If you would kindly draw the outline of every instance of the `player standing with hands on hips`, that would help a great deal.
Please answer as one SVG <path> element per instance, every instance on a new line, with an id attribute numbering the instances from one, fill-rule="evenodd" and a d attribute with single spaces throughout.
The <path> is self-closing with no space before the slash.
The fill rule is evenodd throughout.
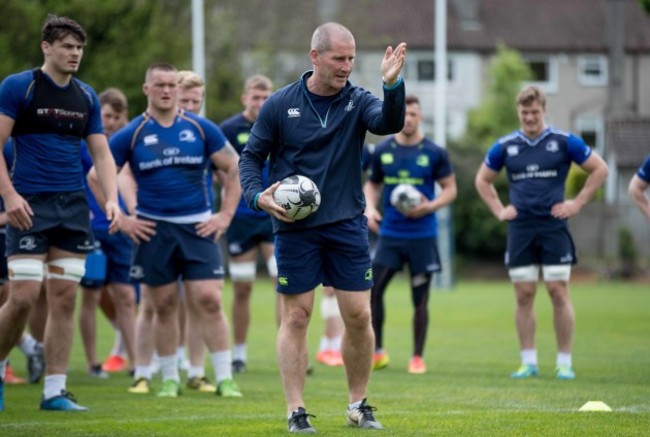
<path id="1" fill-rule="evenodd" d="M 334 287 L 345 327 L 342 348 L 349 392 L 348 423 L 355 427 L 382 429 L 373 414 L 374 408 L 366 403 L 366 391 L 370 373 L 374 336 L 370 322 L 369 294 L 373 282 L 368 242 L 367 220 L 363 214 L 365 207 L 360 175 L 362 147 L 367 130 L 380 136 L 399 132 L 404 124 L 405 94 L 404 82 L 399 74 L 405 62 L 406 43 L 387 48 L 381 66 L 384 83 L 384 101 L 347 81 L 354 67 L 356 47 L 352 33 L 341 24 L 331 22 L 320 25 L 312 35 L 310 54 L 313 70 L 305 72 L 299 80 L 274 93 L 263 106 L 240 160 L 240 174 L 244 195 L 251 209 L 268 211 L 273 216 L 278 270 L 278 290 L 282 301 L 282 317 L 277 339 L 277 353 L 287 408 L 289 432 L 314 433 L 302 398 L 308 359 L 306 335 L 314 304 L 314 288 L 320 284 Z M 323 196 L 318 212 L 300 221 L 287 219 L 283 208 L 274 202 L 273 194 L 282 179 L 294 175 L 304 175 L 315 182 Z M 270 154 L 269 180 L 273 185 L 264 189 L 261 170 Z"/>

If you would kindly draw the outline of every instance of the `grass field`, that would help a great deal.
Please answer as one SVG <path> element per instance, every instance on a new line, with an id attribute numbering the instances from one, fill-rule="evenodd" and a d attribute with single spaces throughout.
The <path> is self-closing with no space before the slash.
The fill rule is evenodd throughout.
<path id="1" fill-rule="evenodd" d="M 308 411 L 318 416 L 311 421 L 321 435 L 394 435 L 561 436 L 625 436 L 650 435 L 650 287 L 646 284 L 606 283 L 572 285 L 572 293 L 577 314 L 574 366 L 578 378 L 572 382 L 554 380 L 555 347 L 550 306 L 546 293 L 540 293 L 537 300 L 540 376 L 532 380 L 513 381 L 508 376 L 519 364 L 513 316 L 514 299 L 510 284 L 503 282 L 461 282 L 453 292 L 433 292 L 430 302 L 430 325 L 426 354 L 428 374 L 412 376 L 405 371 L 412 344 L 410 298 L 406 283 L 399 277 L 387 292 L 386 346 L 392 359 L 388 368 L 373 373 L 369 389 L 369 403 L 378 407 L 377 417 L 387 429 L 376 432 L 346 428 L 344 412 L 347 402 L 343 369 L 315 365 L 315 373 L 307 379 L 305 394 Z M 122 374 L 100 381 L 86 377 L 82 348 L 77 334 L 67 386 L 90 411 L 85 413 L 55 413 L 38 411 L 41 385 L 5 386 L 6 410 L 0 414 L 0 436 L 169 436 L 286 435 L 285 409 L 275 357 L 274 296 L 269 282 L 261 279 L 254 295 L 253 324 L 250 335 L 248 372 L 236 378 L 245 395 L 244 399 L 222 399 L 212 395 L 186 392 L 178 399 L 157 399 L 155 395 L 139 396 L 126 393 L 131 378 Z M 98 348 L 101 358 L 109 351 L 113 335 L 102 321 Z M 614 412 L 577 412 L 586 401 L 606 402 Z M 322 324 L 317 313 L 310 328 L 311 357 L 315 353 Z M 12 355 L 15 370 L 24 375 L 24 358 L 16 351 Z M 227 283 L 225 297 L 229 307 L 231 286 Z"/>

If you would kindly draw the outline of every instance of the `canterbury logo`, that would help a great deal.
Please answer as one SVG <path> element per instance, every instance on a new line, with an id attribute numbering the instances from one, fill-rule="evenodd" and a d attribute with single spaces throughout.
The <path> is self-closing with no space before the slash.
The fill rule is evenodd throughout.
<path id="1" fill-rule="evenodd" d="M 287 112 L 289 118 L 300 117 L 300 109 L 298 108 L 289 108 Z"/>

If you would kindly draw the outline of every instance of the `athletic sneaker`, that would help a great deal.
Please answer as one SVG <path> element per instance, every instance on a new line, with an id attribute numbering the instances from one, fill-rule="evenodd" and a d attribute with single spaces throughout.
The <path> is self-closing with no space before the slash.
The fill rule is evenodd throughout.
<path id="1" fill-rule="evenodd" d="M 98 364 L 91 366 L 89 370 L 88 371 L 89 376 L 93 378 L 104 379 L 108 379 L 109 377 L 108 373 L 106 372 L 102 369 L 102 365 Z"/>
<path id="2" fill-rule="evenodd" d="M 0 411 L 3 411 L 4 409 L 4 382 L 2 378 L 0 378 Z"/>
<path id="3" fill-rule="evenodd" d="M 128 393 L 139 394 L 146 394 L 150 393 L 150 380 L 142 377 L 136 380 L 128 389 Z"/>
<path id="4" fill-rule="evenodd" d="M 88 408 L 79 405 L 73 395 L 69 392 L 65 390 L 61 390 L 61 394 L 48 399 L 42 399 L 40 406 L 40 410 L 59 411 L 87 411 Z"/>
<path id="5" fill-rule="evenodd" d="M 200 392 L 208 392 L 213 393 L 216 391 L 216 387 L 212 384 L 210 382 L 206 377 L 192 377 L 187 380 L 186 387 L 191 390 L 196 390 Z"/>
<path id="6" fill-rule="evenodd" d="M 422 357 L 417 355 L 416 355 L 411 358 L 411 359 L 408 366 L 408 372 L 412 374 L 422 374 L 426 373 L 426 365 Z"/>
<path id="7" fill-rule="evenodd" d="M 294 410 L 288 420 L 288 431 L 292 433 L 299 433 L 312 434 L 316 433 L 316 429 L 312 426 L 309 420 L 309 416 L 315 418 L 316 416 L 307 413 L 303 407 L 300 407 L 296 410 Z"/>
<path id="8" fill-rule="evenodd" d="M 388 353 L 384 351 L 385 352 L 374 353 L 372 359 L 372 369 L 375 370 L 379 370 L 384 368 L 388 366 L 390 360 L 389 357 Z"/>
<path id="9" fill-rule="evenodd" d="M 538 374 L 538 366 L 530 364 L 522 364 L 518 369 L 518 370 L 511 374 L 511 378 L 518 379 L 524 379 L 532 377 L 536 377 Z"/>
<path id="10" fill-rule="evenodd" d="M 111 355 L 103 362 L 102 369 L 106 372 L 119 372 L 125 370 L 126 366 L 126 362 L 125 358 L 119 355 Z"/>
<path id="11" fill-rule="evenodd" d="M 7 363 L 5 371 L 5 376 L 4 380 L 6 384 L 16 385 L 19 384 L 26 384 L 27 380 L 23 378 L 17 376 L 14 372 L 11 366 Z"/>
<path id="12" fill-rule="evenodd" d="M 181 394 L 179 382 L 170 379 L 170 380 L 163 381 L 162 387 L 157 394 L 157 397 L 163 397 L 176 398 Z"/>
<path id="13" fill-rule="evenodd" d="M 228 397 L 244 397 L 235 381 L 232 379 L 225 379 L 220 382 L 217 387 L 216 394 L 217 396 Z"/>
<path id="14" fill-rule="evenodd" d="M 234 359 L 231 364 L 232 368 L 232 372 L 237 374 L 246 372 L 246 362 L 240 359 Z"/>
<path id="15" fill-rule="evenodd" d="M 575 373 L 571 367 L 565 366 L 558 366 L 556 369 L 556 378 L 562 380 L 572 380 L 576 378 Z"/>
<path id="16" fill-rule="evenodd" d="M 28 356 L 27 361 L 28 374 L 28 378 L 30 383 L 34 384 L 38 383 L 42 376 L 45 370 L 45 363 L 43 346 L 37 343 L 34 347 L 34 353 Z"/>
<path id="17" fill-rule="evenodd" d="M 367 404 L 366 403 L 366 399 L 364 398 L 359 406 L 351 410 L 348 410 L 347 417 L 348 425 L 360 428 L 369 429 L 383 429 L 383 427 L 375 418 L 373 412 L 376 408 Z"/>
<path id="18" fill-rule="evenodd" d="M 341 352 L 337 350 L 328 349 L 320 351 L 316 354 L 316 360 L 321 363 L 328 366 L 343 366 L 343 361 Z"/>

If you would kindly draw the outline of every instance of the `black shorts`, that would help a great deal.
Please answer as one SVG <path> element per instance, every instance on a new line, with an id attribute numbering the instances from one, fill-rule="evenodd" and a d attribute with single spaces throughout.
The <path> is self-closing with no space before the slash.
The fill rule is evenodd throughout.
<path id="1" fill-rule="evenodd" d="M 90 222 L 90 214 L 86 196 L 83 190 L 73 192 L 49 193 L 22 195 L 29 204 L 34 213 L 32 217 L 33 226 L 27 230 L 20 230 L 8 224 L 6 234 L 6 256 L 19 255 L 34 255 L 47 253 L 51 246 L 69 252 L 81 254 L 88 254 L 94 247 L 94 239 Z"/>
<path id="2" fill-rule="evenodd" d="M 228 252 L 230 256 L 236 256 L 244 254 L 262 243 L 268 243 L 273 244 L 274 240 L 272 221 L 270 216 L 262 217 L 240 216 L 236 216 L 231 223 L 226 233 L 228 244 Z"/>
<path id="3" fill-rule="evenodd" d="M 8 272 L 7 259 L 5 255 L 5 230 L 4 227 L 0 233 L 0 285 L 6 283 L 8 279 Z"/>

